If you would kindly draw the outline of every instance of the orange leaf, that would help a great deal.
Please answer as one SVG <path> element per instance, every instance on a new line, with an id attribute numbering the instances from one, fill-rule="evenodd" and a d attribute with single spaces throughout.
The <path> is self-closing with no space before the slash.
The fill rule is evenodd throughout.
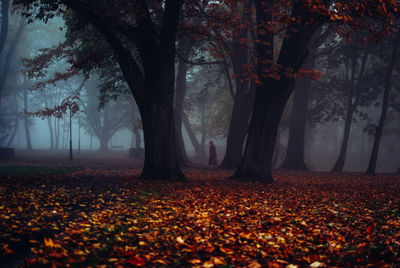
<path id="1" fill-rule="evenodd" d="M 132 257 L 126 260 L 126 263 L 128 263 L 135 266 L 142 266 L 146 264 L 144 263 L 146 263 L 144 259 L 138 256 L 133 256 L 135 257 Z"/>

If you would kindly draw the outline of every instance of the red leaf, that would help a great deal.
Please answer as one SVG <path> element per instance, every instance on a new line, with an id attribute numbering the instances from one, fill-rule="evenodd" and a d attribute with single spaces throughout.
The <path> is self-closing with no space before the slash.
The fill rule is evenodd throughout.
<path id="1" fill-rule="evenodd" d="M 132 257 L 126 260 L 126 263 L 128 263 L 135 266 L 143 266 L 145 264 L 145 260 L 142 258 L 138 256 L 133 256 L 135 257 Z"/>

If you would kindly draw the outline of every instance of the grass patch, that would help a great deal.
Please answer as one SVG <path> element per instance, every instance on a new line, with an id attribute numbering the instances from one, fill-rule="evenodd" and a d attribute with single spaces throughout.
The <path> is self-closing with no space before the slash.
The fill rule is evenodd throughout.
<path id="1" fill-rule="evenodd" d="M 10 176 L 33 175 L 55 175 L 62 174 L 79 171 L 85 169 L 82 167 L 71 167 L 61 166 L 57 167 L 41 166 L 1 166 L 0 169 L 0 176 Z"/>

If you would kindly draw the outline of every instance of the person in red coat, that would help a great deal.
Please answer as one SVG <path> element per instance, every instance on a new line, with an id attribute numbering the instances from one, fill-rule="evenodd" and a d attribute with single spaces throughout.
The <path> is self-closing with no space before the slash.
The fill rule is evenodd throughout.
<path id="1" fill-rule="evenodd" d="M 218 164 L 217 159 L 217 155 L 215 146 L 212 140 L 208 143 L 210 144 L 209 155 L 209 160 L 208 164 L 213 168 L 217 168 Z"/>

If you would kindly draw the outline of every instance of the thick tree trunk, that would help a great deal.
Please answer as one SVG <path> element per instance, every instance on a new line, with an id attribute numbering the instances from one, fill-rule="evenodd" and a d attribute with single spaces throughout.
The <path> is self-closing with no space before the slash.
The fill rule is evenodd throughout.
<path id="1" fill-rule="evenodd" d="M 304 158 L 305 134 L 306 127 L 307 115 L 309 92 L 312 82 L 312 78 L 308 76 L 303 76 L 300 80 L 296 80 L 295 85 L 293 104 L 290 120 L 289 134 L 287 151 L 286 156 L 283 162 L 280 167 L 280 169 L 304 171 L 309 171 L 309 169 L 305 163 Z M 310 68 L 314 68 L 314 56 L 311 63 L 306 67 Z"/>
<path id="2" fill-rule="evenodd" d="M 254 98 L 251 96 L 244 96 L 236 95 L 238 96 L 234 104 L 227 138 L 227 142 L 225 155 L 221 164 L 221 168 L 228 169 L 234 169 L 238 167 L 240 163 L 243 153 L 244 142 L 248 131 L 250 116 L 252 108 Z M 250 92 L 246 92 L 245 94 L 249 94 L 254 95 L 254 94 Z"/>
<path id="3" fill-rule="evenodd" d="M 136 10 L 144 16 L 138 16 L 135 28 L 124 36 L 134 41 L 141 60 L 140 64 L 133 58 L 132 53 L 124 44 L 124 39 L 117 34 L 102 17 L 86 7 L 84 1 L 68 1 L 66 4 L 84 18 L 89 21 L 103 34 L 115 53 L 122 73 L 138 105 L 142 120 L 144 137 L 145 157 L 144 167 L 141 176 L 146 179 L 167 180 L 185 179 L 179 167 L 173 106 L 174 100 L 175 60 L 175 50 L 176 34 L 181 12 L 183 1 L 179 0 L 168 0 L 164 2 L 163 21 L 160 29 L 157 28 L 153 21 L 146 1 L 138 1 Z"/>
<path id="4" fill-rule="evenodd" d="M 99 151 L 104 152 L 110 151 L 109 150 L 108 143 L 110 139 L 108 136 L 104 135 L 100 137 L 99 136 L 100 146 Z"/>
<path id="5" fill-rule="evenodd" d="M 54 150 L 54 136 L 52 122 L 50 117 L 47 117 L 47 121 L 49 130 L 50 138 L 50 150 Z"/>
<path id="6" fill-rule="evenodd" d="M 173 107 L 174 101 L 174 84 L 175 80 L 174 61 L 174 53 L 163 59 L 158 59 L 153 64 L 155 68 L 155 74 L 151 76 L 151 81 L 148 81 L 148 85 L 146 98 L 142 102 L 138 102 L 139 109 L 141 113 L 144 139 L 145 157 L 144 165 L 141 177 L 146 179 L 157 180 L 185 180 L 185 176 L 181 171 L 179 164 L 178 150 L 176 134 L 176 125 L 174 119 L 174 111 Z"/>
<path id="7" fill-rule="evenodd" d="M 289 92 L 292 85 L 285 83 L 286 79 L 280 80 L 263 81 L 263 85 L 257 86 L 257 89 L 251 121 L 244 155 L 239 167 L 232 178 L 244 180 L 254 180 L 266 182 L 274 182 L 271 173 L 273 169 L 272 162 L 277 134 L 280 121 L 287 100 L 287 96 L 281 95 L 285 92 Z"/>
<path id="8" fill-rule="evenodd" d="M 190 123 L 186 114 L 183 113 L 182 119 L 183 121 L 183 123 L 186 129 L 190 140 L 195 150 L 196 154 L 196 156 L 201 157 L 207 157 L 207 153 L 205 152 L 204 148 L 202 148 L 196 137 L 196 136 L 192 128 L 191 127 Z"/>
<path id="9" fill-rule="evenodd" d="M 254 100 L 255 88 L 251 82 L 243 78 L 243 73 L 244 71 L 243 66 L 249 62 L 249 47 L 244 46 L 240 43 L 242 38 L 247 38 L 249 33 L 247 29 L 244 29 L 239 32 L 238 38 L 234 37 L 233 44 L 234 54 L 230 57 L 231 59 L 233 72 L 236 76 L 235 83 L 235 92 L 231 88 L 231 93 L 233 96 L 234 101 L 227 138 L 225 155 L 220 166 L 225 169 L 235 169 L 239 166 L 243 153 L 244 142 L 248 131 L 249 123 Z M 228 68 L 226 68 L 227 78 L 230 82 L 230 73 Z M 245 8 L 248 9 L 252 3 L 250 1 L 245 3 Z"/>
<path id="10" fill-rule="evenodd" d="M 387 114 L 387 109 L 388 111 L 390 93 L 392 81 L 392 74 L 397 62 L 400 53 L 399 49 L 400 43 L 400 33 L 398 33 L 398 36 L 394 43 L 391 60 L 390 61 L 386 75 L 385 86 L 383 98 L 381 114 L 379 122 L 376 128 L 373 146 L 368 168 L 366 174 L 369 175 L 375 175 L 376 165 L 379 151 L 379 147 L 380 143 Z"/>
<path id="11" fill-rule="evenodd" d="M 159 95 L 154 96 L 154 99 L 146 105 L 138 105 L 141 111 L 144 137 L 145 157 L 144 166 L 141 177 L 146 179 L 157 180 L 184 180 L 184 176 L 180 169 L 179 164 L 176 139 L 175 130 L 175 124 L 173 116 L 173 94 L 170 94 L 170 90 L 173 92 L 174 81 L 167 79 L 167 81 L 157 83 L 157 87 L 168 87 L 165 91 L 161 91 Z"/>
<path id="12" fill-rule="evenodd" d="M 267 183 L 273 182 L 272 171 L 272 161 L 277 134 L 281 117 L 285 106 L 294 86 L 294 79 L 284 75 L 284 71 L 280 71 L 280 79 L 276 80 L 265 74 L 265 70 L 269 69 L 268 61 L 273 60 L 273 32 L 257 36 L 261 41 L 257 43 L 256 47 L 258 59 L 257 66 L 257 75 L 261 83 L 257 85 L 254 104 L 245 151 L 239 167 L 231 178 L 244 180 L 261 181 Z M 307 56 L 307 45 L 313 35 L 320 26 L 306 21 L 310 19 L 306 10 L 302 8 L 302 2 L 294 2 L 292 9 L 292 17 L 300 16 L 304 19 L 303 24 L 295 26 L 297 29 L 288 29 L 288 36 L 283 42 L 277 62 L 283 69 L 290 68 L 296 73 Z M 262 27 L 265 17 L 264 8 L 271 4 L 267 1 L 255 1 L 258 28 L 261 27 L 258 32 L 265 32 L 265 28 Z"/>
<path id="13" fill-rule="evenodd" d="M 5 45 L 7 38 L 9 23 L 9 12 L 10 0 L 2 0 L 2 9 L 1 14 L 2 12 L 1 22 L 2 20 L 0 35 L 0 55 L 1 55 Z"/>

